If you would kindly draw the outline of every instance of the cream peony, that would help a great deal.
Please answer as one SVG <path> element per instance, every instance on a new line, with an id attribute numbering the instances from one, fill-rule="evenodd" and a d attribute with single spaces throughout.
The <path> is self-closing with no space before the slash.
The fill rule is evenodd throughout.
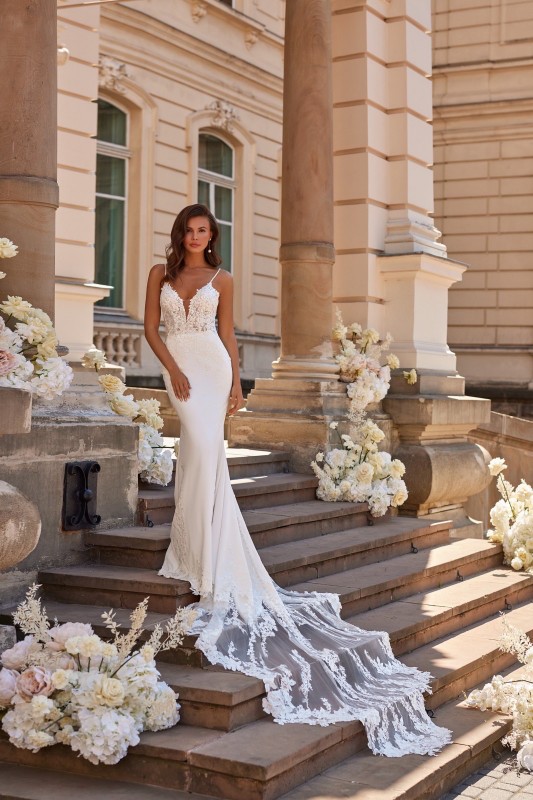
<path id="1" fill-rule="evenodd" d="M 91 636 L 94 632 L 90 624 L 82 623 L 76 623 L 68 622 L 51 628 L 49 634 L 51 639 L 63 649 L 65 649 L 65 644 L 67 640 L 74 637 L 87 636 Z"/>
<path id="2" fill-rule="evenodd" d="M 33 636 L 30 635 L 25 637 L 22 641 L 18 642 L 11 648 L 5 651 L 0 658 L 4 667 L 14 670 L 18 670 L 27 665 L 32 653 L 39 648 Z"/>
<path id="3" fill-rule="evenodd" d="M 52 693 L 54 689 L 50 672 L 42 667 L 32 666 L 22 672 L 17 679 L 16 684 L 17 694 L 24 700 L 29 702 L 34 695 L 43 695 L 48 696 Z"/>
<path id="4" fill-rule="evenodd" d="M 0 312 L 4 313 L 7 317 L 13 316 L 16 320 L 25 321 L 28 316 L 28 312 L 32 309 L 32 305 L 28 302 L 24 300 L 19 296 L 12 296 L 8 295 L 7 299 L 0 304 Z"/>
<path id="5" fill-rule="evenodd" d="M 17 671 L 10 669 L 4 668 L 0 670 L 0 708 L 7 708 L 16 692 L 16 681 L 19 675 Z"/>

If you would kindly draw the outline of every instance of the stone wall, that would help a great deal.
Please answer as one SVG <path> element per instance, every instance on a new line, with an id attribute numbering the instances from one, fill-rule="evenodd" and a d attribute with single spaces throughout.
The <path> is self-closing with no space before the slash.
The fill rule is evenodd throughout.
<path id="1" fill-rule="evenodd" d="M 469 437 L 471 441 L 480 444 L 488 450 L 492 458 L 501 457 L 507 461 L 508 468 L 505 472 L 505 478 L 516 486 L 522 478 L 531 484 L 533 472 L 533 421 L 513 417 L 498 413 L 492 411 L 489 423 L 482 425 L 474 430 Z M 485 530 L 490 527 L 489 514 L 491 508 L 500 497 L 496 487 L 496 482 L 494 478 L 483 492 L 472 497 L 467 504 L 467 510 L 470 516 L 482 520 Z"/>
<path id="2" fill-rule="evenodd" d="M 533 108 L 531 90 L 533 75 L 533 5 L 515 0 L 463 0 L 433 0 L 433 68 L 435 191 L 435 222 L 442 231 L 450 256 L 470 264 L 462 282 L 450 290 L 449 343 L 458 356 L 458 371 L 467 378 L 467 389 L 477 387 L 476 393 L 514 404 L 506 407 L 506 413 L 524 413 L 523 403 L 533 398 L 533 279 L 531 214 L 533 210 Z"/>

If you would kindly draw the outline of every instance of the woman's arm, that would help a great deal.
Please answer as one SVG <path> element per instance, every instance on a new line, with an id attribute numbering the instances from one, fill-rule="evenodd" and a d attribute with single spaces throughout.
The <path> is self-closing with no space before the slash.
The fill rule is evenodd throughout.
<path id="1" fill-rule="evenodd" d="M 238 347 L 234 329 L 233 308 L 233 279 L 227 272 L 221 271 L 217 277 L 217 288 L 219 292 L 218 319 L 218 334 L 230 356 L 232 367 L 233 377 L 228 409 L 230 416 L 244 406 L 244 402 L 240 380 Z"/>
<path id="2" fill-rule="evenodd" d="M 187 378 L 176 363 L 159 334 L 159 329 L 161 313 L 160 302 L 161 281 L 164 279 L 165 269 L 164 265 L 160 264 L 152 267 L 149 275 L 146 294 L 144 322 L 144 328 L 146 340 L 164 368 L 168 371 L 174 393 L 179 400 L 187 400 L 190 393 L 190 385 Z"/>

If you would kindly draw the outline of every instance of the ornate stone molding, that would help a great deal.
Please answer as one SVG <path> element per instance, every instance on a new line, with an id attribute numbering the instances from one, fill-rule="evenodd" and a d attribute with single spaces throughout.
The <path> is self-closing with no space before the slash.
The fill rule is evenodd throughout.
<path id="1" fill-rule="evenodd" d="M 100 56 L 99 63 L 99 87 L 110 89 L 120 93 L 124 93 L 125 89 L 122 84 L 122 80 L 129 77 L 126 64 L 108 56 Z"/>
<path id="2" fill-rule="evenodd" d="M 207 5 L 199 0 L 193 0 L 191 7 L 191 15 L 194 22 L 197 23 L 206 15 L 207 11 Z"/>
<path id="3" fill-rule="evenodd" d="M 211 124 L 215 127 L 231 132 L 233 121 L 239 120 L 239 116 L 234 108 L 229 102 L 218 99 L 216 99 L 206 106 L 206 109 L 212 111 L 212 117 Z"/>
<path id="4" fill-rule="evenodd" d="M 248 49 L 251 49 L 259 39 L 259 31 L 254 28 L 249 28 L 245 33 L 244 40 L 245 38 L 245 44 Z"/>

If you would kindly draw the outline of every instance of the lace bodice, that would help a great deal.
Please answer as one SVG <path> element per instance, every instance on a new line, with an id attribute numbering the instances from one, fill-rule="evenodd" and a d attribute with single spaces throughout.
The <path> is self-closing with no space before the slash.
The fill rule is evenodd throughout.
<path id="1" fill-rule="evenodd" d="M 216 332 L 215 322 L 219 297 L 219 293 L 210 282 L 199 288 L 190 300 L 188 312 L 187 314 L 184 303 L 181 297 L 169 283 L 165 282 L 161 290 L 160 301 L 163 320 L 168 335 L 210 331 Z"/>

